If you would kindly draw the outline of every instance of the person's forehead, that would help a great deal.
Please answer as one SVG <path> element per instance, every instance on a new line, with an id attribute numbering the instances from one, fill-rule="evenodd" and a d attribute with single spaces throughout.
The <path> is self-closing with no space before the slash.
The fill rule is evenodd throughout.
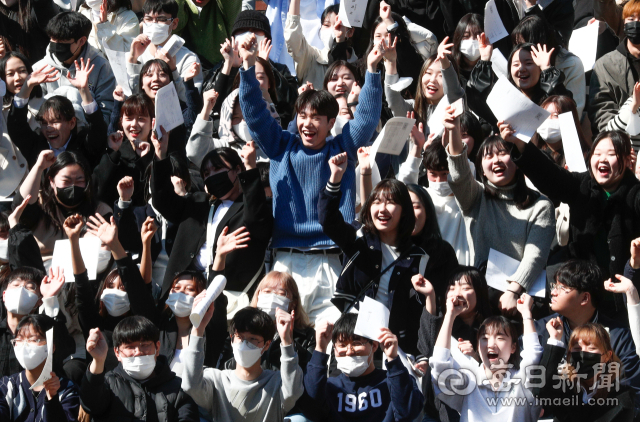
<path id="1" fill-rule="evenodd" d="M 73 39 L 63 39 L 65 40 L 59 39 L 51 38 L 51 41 L 56 43 L 63 44 L 71 44 L 75 42 L 75 40 Z"/>
<path id="2" fill-rule="evenodd" d="M 247 331 L 245 332 L 238 332 L 236 329 L 235 334 L 243 338 L 247 339 L 251 339 L 264 340 L 264 339 L 261 335 L 255 334 L 252 333 Z"/>
<path id="3" fill-rule="evenodd" d="M 162 11 L 157 12 L 153 11 L 147 13 L 146 12 L 144 16 L 154 17 L 163 16 L 170 18 L 171 18 L 171 15 L 169 13 Z"/>
<path id="4" fill-rule="evenodd" d="M 21 337 L 34 338 L 32 337 L 40 338 L 44 338 L 44 336 L 35 329 L 32 324 L 28 324 L 28 325 L 21 328 L 19 332 L 16 333 L 16 337 Z"/>

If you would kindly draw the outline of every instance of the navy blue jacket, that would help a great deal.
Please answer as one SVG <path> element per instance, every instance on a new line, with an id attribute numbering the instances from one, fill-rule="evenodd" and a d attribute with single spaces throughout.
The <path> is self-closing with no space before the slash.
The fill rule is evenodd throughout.
<path id="1" fill-rule="evenodd" d="M 360 421 L 364 422 L 377 421 L 381 422 L 402 421 L 412 421 L 419 415 L 423 404 L 423 396 L 415 380 L 408 372 L 399 357 L 386 362 L 387 370 L 376 369 L 368 375 L 350 378 L 341 373 L 338 377 L 327 378 L 327 370 L 328 354 L 314 351 L 304 378 L 305 394 L 315 401 L 317 407 L 324 410 L 328 419 L 335 422 L 345 421 L 356 422 Z"/>
<path id="2" fill-rule="evenodd" d="M 342 195 L 340 191 L 333 193 L 325 189 L 321 192 L 318 202 L 318 215 L 325 234 L 340 247 L 344 253 L 346 262 L 337 283 L 332 303 L 343 312 L 370 281 L 379 276 L 382 270 L 382 248 L 380 240 L 377 236 L 366 233 L 360 237 L 358 233 L 359 223 L 349 224 L 345 222 L 339 208 Z M 398 260 L 393 268 L 388 270 L 391 274 L 389 282 L 389 295 L 390 311 L 389 328 L 398 338 L 399 345 L 402 350 L 416 357 L 416 360 L 424 360 L 417 347 L 420 319 L 425 302 L 425 297 L 415 291 L 411 282 L 412 276 L 420 272 L 421 265 L 427 257 L 425 251 L 416 246 L 412 246 L 402 259 Z M 366 291 L 365 296 L 375 299 L 379 285 L 375 283 Z"/>
<path id="3" fill-rule="evenodd" d="M 0 378 L 0 420 L 4 422 L 60 422 L 67 421 L 72 422 L 77 420 L 80 403 L 78 390 L 75 384 L 64 378 L 60 378 L 60 387 L 56 395 L 51 400 L 47 400 L 45 389 L 41 390 L 36 401 L 33 393 L 30 389 L 30 384 L 24 371 Z"/>

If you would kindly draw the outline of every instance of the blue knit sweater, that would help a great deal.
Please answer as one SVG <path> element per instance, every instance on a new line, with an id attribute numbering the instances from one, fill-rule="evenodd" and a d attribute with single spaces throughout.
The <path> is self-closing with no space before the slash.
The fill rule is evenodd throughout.
<path id="1" fill-rule="evenodd" d="M 320 192 L 325 188 L 330 176 L 329 158 L 346 151 L 348 158 L 348 167 L 340 185 L 344 193 L 340 206 L 345 221 L 353 221 L 355 217 L 355 168 L 357 160 L 357 148 L 367 145 L 375 130 L 380 117 L 382 100 L 382 89 L 380 73 L 374 74 L 367 72 L 365 81 L 354 118 L 343 129 L 342 135 L 327 138 L 327 143 L 322 149 L 316 150 L 305 148 L 299 135 L 294 135 L 283 129 L 267 110 L 255 73 L 255 66 L 247 70 L 240 69 L 240 104 L 243 116 L 250 130 L 253 139 L 271 160 L 270 175 L 270 184 L 273 194 L 274 226 L 272 248 L 290 247 L 295 248 L 326 246 L 334 246 L 333 242 L 324 234 L 318 220 L 317 202 Z"/>

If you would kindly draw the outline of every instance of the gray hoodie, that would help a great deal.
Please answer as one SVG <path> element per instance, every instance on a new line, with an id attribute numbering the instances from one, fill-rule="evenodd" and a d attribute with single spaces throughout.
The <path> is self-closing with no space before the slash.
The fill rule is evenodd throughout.
<path id="1" fill-rule="evenodd" d="M 78 58 L 78 63 L 81 57 L 86 61 L 91 58 L 91 64 L 95 66 L 89 77 L 89 87 L 92 94 L 101 109 L 106 123 L 109 124 L 111 113 L 113 106 L 113 94 L 116 84 L 115 78 L 111 68 L 107 60 L 101 56 L 100 52 L 87 43 L 83 48 L 82 52 Z M 64 75 L 68 73 L 74 76 L 76 71 L 75 64 L 71 64 L 68 68 L 57 59 L 50 51 L 50 47 L 48 45 L 45 57 L 33 65 L 34 70 L 38 70 L 47 65 L 49 65 L 59 70 L 62 75 L 58 81 L 44 84 L 42 86 L 46 94 L 57 94 L 55 91 L 62 87 L 61 94 L 69 89 L 64 87 L 72 87 L 69 81 Z"/>

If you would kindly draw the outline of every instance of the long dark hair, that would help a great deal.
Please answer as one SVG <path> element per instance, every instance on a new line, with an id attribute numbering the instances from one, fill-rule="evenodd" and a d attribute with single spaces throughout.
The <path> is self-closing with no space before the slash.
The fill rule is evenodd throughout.
<path id="1" fill-rule="evenodd" d="M 409 191 L 403 183 L 394 179 L 385 179 L 377 184 L 367 199 L 360 213 L 364 231 L 371 234 L 378 236 L 378 231 L 376 228 L 371 215 L 371 207 L 375 199 L 379 197 L 391 199 L 402 208 L 400 221 L 397 228 L 397 245 L 399 250 L 403 251 L 411 246 L 411 235 L 415 226 L 415 217 Z"/>
<path id="2" fill-rule="evenodd" d="M 98 305 L 98 312 L 101 317 L 105 318 L 109 315 L 106 307 L 101 300 L 102 293 L 106 289 L 108 285 L 118 277 L 120 277 L 120 272 L 119 274 L 118 268 L 115 268 L 109 271 L 100 284 L 96 296 L 95 301 Z M 128 312 L 122 315 L 123 318 L 131 312 Z M 126 285 L 125 288 L 125 293 L 126 291 Z"/>
<path id="3" fill-rule="evenodd" d="M 436 211 L 433 202 L 431 198 L 424 188 L 416 184 L 408 184 L 407 187 L 410 193 L 413 193 L 417 196 L 424 207 L 426 212 L 426 217 L 425 224 L 421 232 L 413 237 L 414 244 L 419 246 L 436 240 L 441 240 L 442 238 L 441 232 L 438 224 Z"/>
<path id="4" fill-rule="evenodd" d="M 554 65 L 556 58 L 561 51 L 561 46 L 557 38 L 554 30 L 547 21 L 534 15 L 525 17 L 521 20 L 511 33 L 512 44 L 515 45 L 526 43 L 546 45 L 548 50 L 555 48 L 551 56 L 551 65 Z"/>
<path id="5" fill-rule="evenodd" d="M 78 213 L 85 217 L 94 214 L 96 207 L 93 198 L 91 186 L 92 169 L 86 159 L 81 155 L 72 151 L 66 151 L 59 154 L 54 164 L 47 170 L 46 177 L 42 178 L 41 189 L 42 208 L 44 213 L 43 220 L 47 229 L 53 225 L 56 235 L 62 228 L 67 214 L 71 214 L 66 209 L 58 204 L 54 188 L 52 188 L 50 183 L 61 170 L 68 166 L 78 164 L 84 172 L 85 178 L 85 196 L 82 202 L 77 206 L 72 209 L 72 213 Z"/>
<path id="6" fill-rule="evenodd" d="M 344 60 L 337 60 L 330 64 L 325 73 L 323 81 L 323 90 L 327 90 L 328 84 L 331 80 L 333 74 L 338 68 L 344 67 L 348 69 L 353 75 L 355 81 L 361 86 L 362 86 L 361 80 L 359 80 L 359 73 L 356 67 L 352 64 Z"/>
<path id="7" fill-rule="evenodd" d="M 478 151 L 484 137 L 482 127 L 480 122 L 476 116 L 470 111 L 465 111 L 460 117 L 460 125 L 461 133 L 465 133 L 469 136 L 474 139 L 474 145 L 471 151 L 468 151 L 468 159 L 473 162 L 475 162 Z"/>
<path id="8" fill-rule="evenodd" d="M 461 64 L 462 55 L 460 49 L 460 45 L 463 39 L 465 32 L 477 33 L 478 35 L 484 31 L 484 23 L 483 18 L 481 15 L 474 13 L 468 13 L 459 21 L 454 32 L 452 44 L 453 42 L 452 54 L 453 60 L 457 65 L 459 69 L 463 68 Z M 476 39 L 473 35 L 472 40 Z"/>
<path id="9" fill-rule="evenodd" d="M 513 59 L 516 53 L 522 50 L 526 51 L 532 54 L 532 48 L 535 45 L 531 43 L 523 43 L 517 45 L 513 48 L 508 60 L 508 79 L 516 88 L 520 90 L 520 88 L 516 85 L 514 80 L 512 76 L 511 67 Z M 530 99 L 535 103 L 539 104 L 544 97 L 545 93 L 540 86 L 540 77 L 535 85 L 533 94 Z"/>
<path id="10" fill-rule="evenodd" d="M 36 25 L 37 23 L 35 17 L 35 13 L 32 17 L 32 9 L 31 0 L 17 0 L 17 5 L 18 9 L 17 14 L 17 22 L 21 27 L 25 33 L 29 33 L 32 29 L 32 25 Z M 11 9 L 0 2 L 0 13 L 9 16 L 12 11 Z"/>
<path id="11" fill-rule="evenodd" d="M 490 185 L 486 176 L 482 170 L 482 163 L 484 155 L 488 152 L 503 151 L 512 152 L 513 144 L 505 141 L 498 135 L 494 135 L 487 138 L 480 147 L 476 159 L 476 167 L 479 171 L 481 180 L 484 186 L 484 194 L 493 199 L 498 199 L 498 190 Z M 526 185 L 524 173 L 518 167 L 513 178 L 516 184 L 513 201 L 515 202 L 517 208 L 521 210 L 530 207 L 536 201 L 540 194 L 529 188 Z"/>
<path id="12" fill-rule="evenodd" d="M 492 315 L 488 297 L 488 288 L 485 277 L 477 268 L 470 266 L 459 266 L 449 275 L 440 300 L 441 307 L 444 307 L 446 303 L 446 299 L 448 292 L 452 286 L 455 286 L 456 282 L 463 279 L 470 281 L 476 296 L 476 305 L 475 309 L 476 313 L 476 322 L 481 322 Z"/>
<path id="13" fill-rule="evenodd" d="M 5 55 L 0 61 L 0 77 L 6 84 L 6 66 L 8 61 L 12 58 L 16 58 L 22 61 L 30 75 L 33 71 L 31 64 L 29 60 L 26 56 L 19 52 L 15 51 L 8 51 Z M 42 97 L 43 95 L 42 89 L 40 85 L 36 85 L 33 89 L 30 95 L 29 99 L 36 97 Z M 15 94 L 11 93 L 7 90 L 3 100 L 4 104 L 10 104 Z"/>
<path id="14" fill-rule="evenodd" d="M 143 89 L 143 77 L 149 70 L 153 66 L 159 66 L 162 71 L 168 75 L 170 82 L 174 82 L 172 72 L 168 64 L 164 61 L 160 59 L 153 59 L 146 62 L 142 67 L 139 76 L 138 86 L 141 93 L 146 94 Z"/>
<path id="15" fill-rule="evenodd" d="M 124 116 L 143 116 L 148 115 L 150 122 L 155 116 L 155 106 L 149 97 L 143 92 L 128 97 L 124 102 L 121 109 L 119 122 L 118 123 L 119 129 L 123 130 L 122 121 Z M 150 138 L 153 128 L 152 128 L 149 134 L 149 139 L 145 140 L 150 142 Z"/>

